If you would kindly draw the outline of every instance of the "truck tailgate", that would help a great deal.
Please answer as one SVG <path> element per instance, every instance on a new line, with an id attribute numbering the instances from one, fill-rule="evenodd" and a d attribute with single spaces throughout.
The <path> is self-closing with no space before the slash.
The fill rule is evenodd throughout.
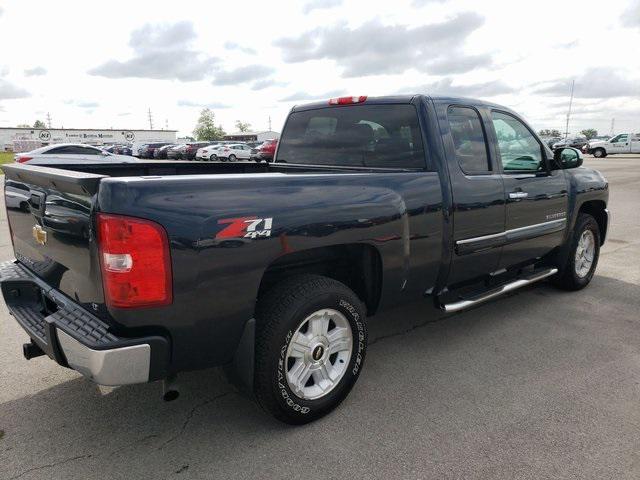
<path id="1" fill-rule="evenodd" d="M 3 168 L 6 174 L 5 187 L 5 200 L 7 204 L 7 213 L 16 259 L 51 286 L 59 290 L 81 304 L 103 304 L 103 298 L 99 265 L 95 245 L 92 239 L 92 199 L 102 176 L 43 167 L 31 166 L 27 169 L 20 165 L 8 165 Z"/>

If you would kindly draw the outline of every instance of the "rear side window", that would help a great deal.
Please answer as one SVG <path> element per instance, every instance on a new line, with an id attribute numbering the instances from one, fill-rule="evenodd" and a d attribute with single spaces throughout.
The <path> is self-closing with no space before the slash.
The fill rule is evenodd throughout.
<path id="1" fill-rule="evenodd" d="M 358 166 L 363 167 L 412 169 L 425 167 L 425 155 L 416 110 L 413 105 L 357 105 L 359 106 L 331 107 L 292 113 L 289 117 L 280 141 L 276 162 L 282 162 L 313 165 Z"/>
<path id="2" fill-rule="evenodd" d="M 452 106 L 448 110 L 448 119 L 456 157 L 460 167 L 467 174 L 473 174 L 488 173 L 491 169 L 488 158 L 485 138 L 479 114 L 473 108 Z"/>

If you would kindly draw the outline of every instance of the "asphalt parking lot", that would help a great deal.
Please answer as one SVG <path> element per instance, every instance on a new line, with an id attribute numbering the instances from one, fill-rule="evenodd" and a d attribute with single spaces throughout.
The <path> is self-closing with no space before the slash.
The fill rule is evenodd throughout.
<path id="1" fill-rule="evenodd" d="M 0 308 L 0 479 L 19 479 L 248 478 L 438 478 L 549 478 L 638 479 L 640 470 L 640 157 L 621 156 L 602 159 L 586 158 L 585 165 L 600 169 L 610 181 L 613 221 L 594 281 L 580 293 L 560 292 L 546 283 L 533 286 L 466 312 L 447 316 L 420 304 L 406 306 L 370 319 L 371 342 L 364 371 L 353 392 L 336 412 L 310 426 L 290 427 L 277 423 L 228 385 L 217 369 L 182 375 L 182 396 L 172 404 L 160 401 L 160 384 L 135 385 L 114 389 L 100 388 L 70 370 L 63 369 L 44 356 L 27 362 L 22 358 L 21 345 L 28 338 L 8 314 L 3 302 Z M 3 205 L 0 224 L 0 261 L 13 258 Z"/>

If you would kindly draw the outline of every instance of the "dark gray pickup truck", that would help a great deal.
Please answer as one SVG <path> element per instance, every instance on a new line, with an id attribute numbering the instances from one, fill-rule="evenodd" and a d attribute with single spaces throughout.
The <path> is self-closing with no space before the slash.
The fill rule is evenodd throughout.
<path id="1" fill-rule="evenodd" d="M 415 95 L 377 98 L 347 97 L 293 108 L 286 121 L 273 163 L 140 162 L 135 164 L 57 165 L 53 168 L 24 164 L 4 165 L 8 218 L 16 260 L 0 267 L 1 289 L 10 311 L 32 340 L 23 347 L 26 359 L 45 354 L 63 366 L 73 368 L 99 384 L 115 385 L 164 380 L 166 398 L 175 397 L 174 380 L 178 372 L 223 365 L 232 380 L 280 420 L 302 424 L 328 413 L 344 399 L 362 371 L 367 345 L 366 318 L 389 306 L 412 301 L 427 302 L 452 313 L 546 278 L 568 291 L 585 287 L 593 276 L 609 222 L 607 181 L 596 171 L 583 167 L 579 151 L 567 147 L 552 153 L 521 118 L 508 108 L 471 99 Z"/>

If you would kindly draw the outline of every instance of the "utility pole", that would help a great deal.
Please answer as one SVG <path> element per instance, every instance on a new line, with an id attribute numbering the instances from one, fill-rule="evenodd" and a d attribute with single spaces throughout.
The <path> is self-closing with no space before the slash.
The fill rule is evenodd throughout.
<path id="1" fill-rule="evenodd" d="M 47 118 L 46 116 L 48 128 L 50 129 L 52 128 L 51 125 L 52 125 L 51 121 L 51 117 L 49 112 L 47 112 Z"/>
<path id="2" fill-rule="evenodd" d="M 168 119 L 165 119 L 165 130 L 168 130 L 169 129 L 168 124 Z"/>
<path id="3" fill-rule="evenodd" d="M 615 133 L 615 118 L 612 118 L 611 123 L 610 132 L 610 134 L 612 137 Z"/>
<path id="4" fill-rule="evenodd" d="M 567 139 L 568 135 L 568 130 L 571 112 L 574 93 L 574 90 L 575 80 L 576 79 L 572 80 L 569 107 L 567 115 L 565 133 L 565 140 Z"/>
<path id="5" fill-rule="evenodd" d="M 272 127 L 271 116 L 269 116 L 268 119 L 268 130 L 271 131 L 272 131 Z"/>
<path id="6" fill-rule="evenodd" d="M 150 107 L 148 110 L 148 117 L 150 130 L 153 130 L 153 126 L 152 113 Z"/>

